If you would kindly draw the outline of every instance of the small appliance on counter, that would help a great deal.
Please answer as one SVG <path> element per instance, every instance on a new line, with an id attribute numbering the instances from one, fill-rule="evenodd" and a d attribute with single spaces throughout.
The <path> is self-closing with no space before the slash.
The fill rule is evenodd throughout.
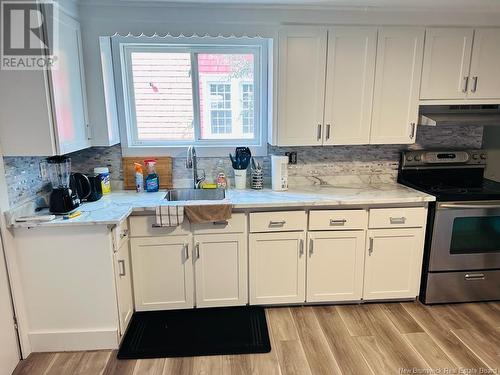
<path id="1" fill-rule="evenodd" d="M 49 209 L 51 213 L 58 214 L 67 214 L 80 206 L 80 200 L 76 192 L 70 188 L 71 164 L 71 159 L 66 156 L 54 156 L 46 159 L 47 165 L 47 171 L 48 177 L 52 185 L 52 190 L 49 197 Z"/>
<path id="2" fill-rule="evenodd" d="M 421 150 L 402 153 L 397 182 L 435 196 L 437 201 L 429 204 L 420 299 L 425 304 L 500 300 L 500 183 L 483 178 L 489 154 L 483 150 Z"/>
<path id="3" fill-rule="evenodd" d="M 283 191 L 288 190 L 288 167 L 289 157 L 285 156 L 271 155 L 271 166 L 272 190 L 279 191 Z"/>
<path id="4" fill-rule="evenodd" d="M 72 190 L 76 192 L 81 201 L 89 202 L 93 202 L 101 199 L 103 195 L 102 190 L 102 178 L 100 174 L 93 174 L 87 175 L 80 173 L 72 173 L 70 179 L 70 186 Z"/>

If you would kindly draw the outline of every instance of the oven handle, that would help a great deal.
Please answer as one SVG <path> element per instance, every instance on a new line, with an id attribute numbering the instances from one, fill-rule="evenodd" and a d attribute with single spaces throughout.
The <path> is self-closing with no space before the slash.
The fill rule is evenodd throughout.
<path id="1" fill-rule="evenodd" d="M 500 204 L 498 203 L 486 204 L 480 204 L 474 203 L 470 204 L 464 203 L 442 203 L 440 204 L 439 204 L 438 208 L 449 209 L 485 209 L 500 208 Z"/>

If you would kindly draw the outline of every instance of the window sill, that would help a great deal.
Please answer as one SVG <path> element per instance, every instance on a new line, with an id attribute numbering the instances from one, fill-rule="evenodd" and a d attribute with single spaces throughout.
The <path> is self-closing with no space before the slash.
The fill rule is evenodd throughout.
<path id="1" fill-rule="evenodd" d="M 161 156 L 182 157 L 186 157 L 187 150 L 189 146 L 171 146 L 167 147 L 153 146 L 126 146 L 122 144 L 122 153 L 124 157 L 147 156 Z M 229 153 L 235 154 L 235 148 L 240 146 L 236 144 L 233 146 L 212 146 L 194 145 L 198 157 L 228 157 Z M 267 156 L 267 143 L 263 146 L 247 146 L 251 149 L 252 156 Z"/>

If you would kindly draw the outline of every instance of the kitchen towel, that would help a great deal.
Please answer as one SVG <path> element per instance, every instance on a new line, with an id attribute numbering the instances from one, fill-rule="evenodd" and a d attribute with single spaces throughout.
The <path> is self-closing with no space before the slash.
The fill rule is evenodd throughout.
<path id="1" fill-rule="evenodd" d="M 230 219 L 232 215 L 232 205 L 226 204 L 215 204 L 213 205 L 205 205 L 189 206 L 185 206 L 185 214 L 188 218 L 191 223 L 194 224 L 208 223 L 211 222 L 222 221 Z"/>
<path id="2" fill-rule="evenodd" d="M 161 227 L 175 227 L 183 223 L 184 219 L 184 206 L 157 206 L 156 209 L 156 225 L 154 226 Z"/>

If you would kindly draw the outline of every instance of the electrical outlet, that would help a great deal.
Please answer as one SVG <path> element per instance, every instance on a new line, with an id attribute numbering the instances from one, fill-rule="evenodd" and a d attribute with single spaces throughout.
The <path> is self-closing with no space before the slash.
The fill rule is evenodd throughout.
<path id="1" fill-rule="evenodd" d="M 292 164 L 293 165 L 297 164 L 297 152 L 285 152 L 285 155 L 288 156 L 289 160 L 288 164 Z"/>

